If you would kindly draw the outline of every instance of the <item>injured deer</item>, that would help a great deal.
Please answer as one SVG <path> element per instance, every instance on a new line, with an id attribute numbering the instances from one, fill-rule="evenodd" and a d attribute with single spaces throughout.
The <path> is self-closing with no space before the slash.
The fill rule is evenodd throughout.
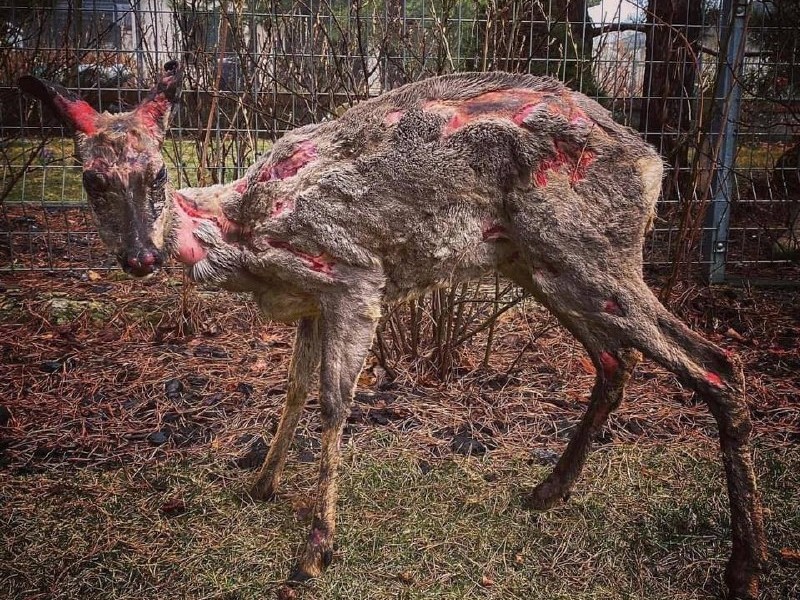
<path id="1" fill-rule="evenodd" d="M 357 105 L 336 120 L 300 128 L 288 133 L 238 181 L 226 186 L 173 191 L 167 182 L 160 150 L 178 84 L 177 68 L 171 62 L 151 94 L 135 110 L 118 115 L 100 114 L 62 88 L 27 76 L 19 82 L 25 91 L 43 100 L 74 130 L 87 193 L 103 240 L 133 275 L 153 273 L 169 255 L 185 263 L 192 278 L 234 290 L 248 290 L 269 318 L 298 322 L 285 408 L 267 456 L 251 488 L 252 497 L 272 498 L 278 489 L 288 450 L 315 371 L 319 368 L 322 441 L 318 485 L 311 529 L 290 580 L 319 577 L 332 560 L 341 437 L 357 379 L 370 348 L 382 306 L 497 270 L 533 295 L 584 345 L 597 370 L 589 407 L 553 472 L 524 499 L 530 508 L 545 509 L 564 499 L 582 470 L 593 437 L 622 399 L 625 385 L 642 354 L 667 369 L 703 398 L 716 420 L 729 492 L 733 546 L 726 577 L 732 598 L 755 600 L 766 553 L 761 509 L 749 442 L 751 430 L 742 373 L 735 359 L 688 328 L 661 305 L 642 279 L 642 249 L 660 189 L 663 164 L 657 153 L 630 130 L 614 122 L 601 105 L 549 78 L 498 73 L 448 75 L 413 83 Z"/>

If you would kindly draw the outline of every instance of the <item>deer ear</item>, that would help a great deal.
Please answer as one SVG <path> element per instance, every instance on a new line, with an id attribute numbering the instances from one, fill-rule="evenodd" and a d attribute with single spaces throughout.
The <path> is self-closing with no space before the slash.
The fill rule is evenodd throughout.
<path id="1" fill-rule="evenodd" d="M 24 76 L 18 79 L 18 85 L 23 92 L 42 101 L 62 122 L 71 127 L 76 131 L 91 136 L 96 130 L 96 120 L 99 114 L 89 104 L 58 84 L 45 81 L 32 76 Z"/>
<path id="2" fill-rule="evenodd" d="M 163 71 L 156 85 L 152 88 L 143 102 L 136 108 L 136 112 L 147 127 L 164 131 L 168 127 L 172 109 L 178 99 L 180 92 L 181 70 L 177 61 L 170 61 L 164 64 Z"/>

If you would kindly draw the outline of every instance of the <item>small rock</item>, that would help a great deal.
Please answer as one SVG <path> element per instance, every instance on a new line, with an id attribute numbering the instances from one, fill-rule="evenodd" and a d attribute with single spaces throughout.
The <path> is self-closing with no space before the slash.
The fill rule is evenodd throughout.
<path id="1" fill-rule="evenodd" d="M 432 471 L 434 467 L 430 463 L 426 461 L 420 460 L 417 464 L 421 474 L 425 475 Z"/>
<path id="2" fill-rule="evenodd" d="M 228 352 L 223 349 L 216 347 L 205 345 L 200 345 L 195 349 L 193 353 L 195 357 L 214 358 L 229 358 Z"/>
<path id="3" fill-rule="evenodd" d="M 205 388 L 209 381 L 210 380 L 206 377 L 198 375 L 190 375 L 186 378 L 188 383 L 192 388 L 201 389 Z"/>
<path id="4" fill-rule="evenodd" d="M 450 445 L 453 452 L 465 455 L 475 455 L 479 456 L 485 454 L 487 450 L 486 446 L 480 441 L 462 433 L 458 433 L 453 438 Z"/>
<path id="5" fill-rule="evenodd" d="M 379 425 L 385 426 L 390 423 L 390 419 L 387 415 L 387 413 L 385 410 L 377 409 L 369 412 L 369 416 L 370 420 Z"/>
<path id="6" fill-rule="evenodd" d="M 167 432 L 163 431 L 158 431 L 150 434 L 147 438 L 150 443 L 154 445 L 159 445 L 163 444 L 168 441 L 169 436 Z"/>
<path id="7" fill-rule="evenodd" d="M 542 448 L 534 448 L 531 453 L 536 463 L 545 466 L 552 466 L 557 462 L 560 455 L 558 453 L 548 449 Z"/>
<path id="8" fill-rule="evenodd" d="M 254 389 L 253 385 L 245 382 L 241 382 L 237 384 L 236 391 L 243 394 L 245 397 L 249 397 L 252 393 Z"/>
<path id="9" fill-rule="evenodd" d="M 182 382 L 179 379 L 175 378 L 169 380 L 165 382 L 165 392 L 168 397 L 175 396 L 179 394 L 183 391 L 184 387 Z"/>
<path id="10" fill-rule="evenodd" d="M 6 426 L 10 420 L 12 415 L 10 410 L 6 407 L 4 405 L 0 405 L 0 427 Z"/>
<path id="11" fill-rule="evenodd" d="M 237 467 L 244 470 L 253 470 L 261 466 L 268 451 L 268 447 L 265 441 L 259 436 L 251 444 L 247 452 L 234 461 Z"/>
<path id="12" fill-rule="evenodd" d="M 62 362 L 57 360 L 48 360 L 41 363 L 39 368 L 42 372 L 49 373 L 55 373 L 61 370 L 62 366 Z"/>
<path id="13" fill-rule="evenodd" d="M 307 449 L 299 451 L 298 458 L 298 462 L 303 463 L 315 463 L 315 456 L 313 451 Z"/>

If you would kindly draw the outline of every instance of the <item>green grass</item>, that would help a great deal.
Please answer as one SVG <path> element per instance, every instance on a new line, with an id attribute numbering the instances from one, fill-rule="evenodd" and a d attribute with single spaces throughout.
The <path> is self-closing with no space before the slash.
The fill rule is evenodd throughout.
<path id="1" fill-rule="evenodd" d="M 325 578 L 301 589 L 299 598 L 396 599 L 530 598 L 583 600 L 717 598 L 730 536 L 721 469 L 713 449 L 699 446 L 611 446 L 593 456 L 569 503 L 541 515 L 523 510 L 517 500 L 520 489 L 533 485 L 546 471 L 544 467 L 474 458 L 430 459 L 394 445 L 391 439 L 366 436 L 358 448 L 347 446 L 342 474 L 337 558 Z M 313 491 L 314 464 L 290 462 L 281 500 L 263 505 L 241 499 L 249 476 L 208 455 L 189 461 L 145 462 L 113 471 L 75 470 L 14 477 L 0 473 L 2 540 L 0 544 L 0 585 L 10 598 L 206 598 L 251 599 L 270 597 L 287 573 L 307 528 L 302 509 Z M 793 450 L 771 450 L 759 456 L 760 480 L 770 514 L 768 523 L 772 569 L 764 581 L 765 598 L 788 599 L 800 594 L 796 568 L 775 557 L 781 547 L 800 548 L 800 521 L 796 492 L 800 483 L 800 456 Z M 186 513 L 166 517 L 160 507 L 175 497 L 186 503 Z M 423 460 L 433 468 L 420 469 Z"/>
<path id="2" fill-rule="evenodd" d="M 71 138 L 56 138 L 47 143 L 46 149 L 32 164 L 29 170 L 10 192 L 7 201 L 20 202 L 75 202 L 85 199 L 82 188 L 81 170 L 74 156 L 73 144 Z M 170 179 L 176 187 L 194 186 L 198 185 L 200 154 L 201 143 L 190 140 L 176 141 L 170 138 L 164 145 L 163 153 L 169 169 Z M 745 170 L 771 170 L 774 162 L 784 151 L 784 145 L 754 144 L 742 144 L 737 154 L 737 168 Z M 21 167 L 33 149 L 38 147 L 38 140 L 24 140 L 9 143 L 5 150 L 12 163 Z M 273 143 L 267 140 L 258 140 L 255 154 L 251 150 L 246 161 L 248 165 L 255 161 L 255 156 L 268 151 Z M 231 155 L 224 159 L 226 169 L 223 176 L 224 181 L 231 181 L 238 175 Z M 220 144 L 213 137 L 209 155 L 212 163 L 218 162 L 222 158 L 214 153 Z M 11 174 L 6 170 L 0 180 L 0 186 L 4 187 Z M 230 139 L 225 143 L 230 147 Z"/>
<path id="3" fill-rule="evenodd" d="M 70 138 L 57 138 L 49 141 L 41 152 L 37 152 L 36 157 L 28 169 L 10 191 L 5 201 L 12 202 L 77 202 L 85 200 L 82 184 L 81 168 L 75 156 L 73 143 Z M 174 141 L 170 139 L 164 145 L 163 154 L 168 167 L 170 179 L 176 187 L 198 185 L 199 145 L 193 141 Z M 7 167 L 0 172 L 0 189 L 4 189 L 13 176 L 27 162 L 28 158 L 39 146 L 39 140 L 17 140 L 8 143 L 3 150 L 13 168 L 13 173 Z M 239 174 L 234 167 L 233 157 L 227 156 L 225 162 L 224 181 L 232 181 Z M 262 154 L 271 148 L 272 143 L 267 140 L 257 140 L 257 153 Z M 209 158 L 213 164 L 218 158 L 211 148 Z M 248 164 L 255 162 L 251 152 Z"/>

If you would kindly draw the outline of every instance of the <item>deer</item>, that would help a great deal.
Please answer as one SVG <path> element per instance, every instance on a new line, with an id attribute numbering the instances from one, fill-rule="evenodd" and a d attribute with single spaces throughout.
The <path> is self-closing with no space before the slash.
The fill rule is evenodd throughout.
<path id="1" fill-rule="evenodd" d="M 581 472 L 595 436 L 620 403 L 634 368 L 644 356 L 667 369 L 704 401 L 717 423 L 731 516 L 732 550 L 724 575 L 730 598 L 755 600 L 766 559 L 763 514 L 753 463 L 743 370 L 737 358 L 696 333 L 667 310 L 643 280 L 643 244 L 653 222 L 662 179 L 663 160 L 636 132 L 615 122 L 603 106 L 552 78 L 499 72 L 449 74 L 413 82 L 352 106 L 338 118 L 290 130 L 237 181 L 224 185 L 176 190 L 170 186 L 160 151 L 179 92 L 180 68 L 170 61 L 145 99 L 129 112 L 102 115 L 63 87 L 28 76 L 19 79 L 21 89 L 44 103 L 73 130 L 86 193 L 103 241 L 133 276 L 152 275 L 171 257 L 183 263 L 192 280 L 248 293 L 270 319 L 297 324 L 284 407 L 266 457 L 249 491 L 253 499 L 275 499 L 292 439 L 314 379 L 318 373 L 321 440 L 318 477 L 311 526 L 287 583 L 296 584 L 322 575 L 333 559 L 341 439 L 358 377 L 364 365 L 384 306 L 496 271 L 511 280 L 544 305 L 583 346 L 597 370 L 587 408 L 553 470 L 522 499 L 531 510 L 545 510 L 565 500 Z"/>

